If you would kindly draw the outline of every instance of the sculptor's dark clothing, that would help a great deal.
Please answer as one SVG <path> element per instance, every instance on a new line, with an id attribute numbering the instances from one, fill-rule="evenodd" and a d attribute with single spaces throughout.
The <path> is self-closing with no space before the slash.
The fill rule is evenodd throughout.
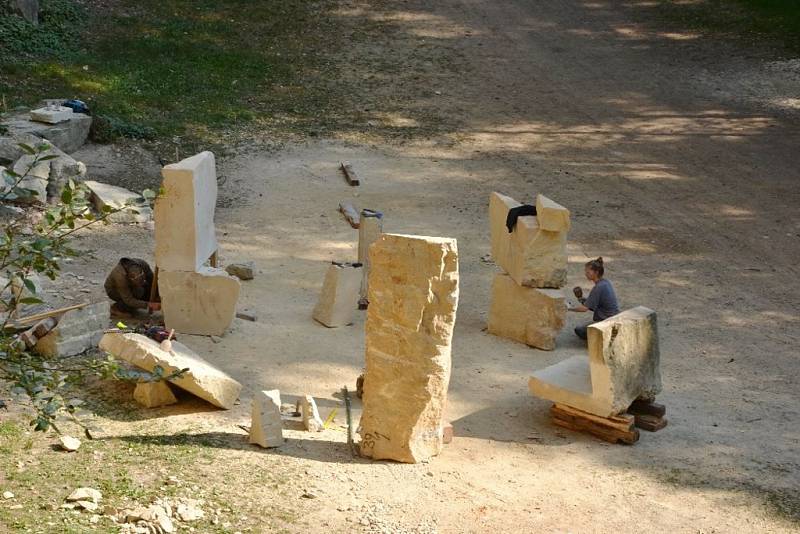
<path id="1" fill-rule="evenodd" d="M 597 282 L 584 303 L 587 308 L 594 312 L 593 317 L 593 321 L 576 327 L 574 331 L 579 338 L 586 340 L 588 336 L 588 326 L 596 322 L 602 321 L 619 313 L 619 307 L 614 290 L 610 282 L 606 279 L 602 279 Z"/>
<path id="2" fill-rule="evenodd" d="M 522 216 L 536 216 L 537 212 L 536 207 L 532 205 L 522 205 L 511 209 L 510 209 L 507 215 L 506 225 L 509 233 L 513 231 L 517 223 L 517 219 Z"/>
<path id="3" fill-rule="evenodd" d="M 154 277 L 153 273 L 148 263 L 143 260 L 134 258 L 122 258 L 106 279 L 104 287 L 108 296 L 120 307 L 126 310 L 144 309 L 148 308 L 150 293 Z M 143 280 L 137 283 L 132 281 L 128 276 L 128 270 L 133 266 L 138 266 L 144 274 Z"/>
<path id="4" fill-rule="evenodd" d="M 619 313 L 619 307 L 614 290 L 610 282 L 605 279 L 600 279 L 594 286 L 584 304 L 590 310 L 594 311 L 593 318 L 593 322 L 602 321 Z"/>

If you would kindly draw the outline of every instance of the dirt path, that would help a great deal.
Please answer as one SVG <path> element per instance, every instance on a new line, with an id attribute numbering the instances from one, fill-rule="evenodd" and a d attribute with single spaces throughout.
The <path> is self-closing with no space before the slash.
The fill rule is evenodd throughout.
<path id="1" fill-rule="evenodd" d="M 374 34 L 349 52 L 354 58 L 383 53 L 398 60 L 375 91 L 397 109 L 374 117 L 408 132 L 406 140 L 390 142 L 355 136 L 288 148 L 276 154 L 245 153 L 220 164 L 227 180 L 217 218 L 224 261 L 255 259 L 261 275 L 243 286 L 243 306 L 259 313 L 259 323 L 240 322 L 218 345 L 205 338 L 183 338 L 246 384 L 241 406 L 229 413 L 166 416 L 174 431 L 225 429 L 218 459 L 232 464 L 206 474 L 224 481 L 229 471 L 257 464 L 294 470 L 292 501 L 303 514 L 296 531 L 587 532 L 761 532 L 797 530 L 800 519 L 800 411 L 797 406 L 799 317 L 795 285 L 800 257 L 800 130 L 791 107 L 776 108 L 774 95 L 715 88 L 715 80 L 736 78 L 734 69 L 758 73 L 763 57 L 744 58 L 736 47 L 640 23 L 647 14 L 627 3 L 439 1 L 349 3 L 339 11 L 344 27 L 358 28 L 363 20 L 379 21 L 386 33 Z M 286 397 L 308 392 L 321 400 L 323 417 L 340 402 L 334 395 L 343 384 L 352 385 L 363 363 L 363 316 L 350 328 L 327 330 L 310 320 L 327 261 L 354 259 L 356 235 L 335 212 L 339 201 L 345 199 L 386 212 L 386 230 L 459 238 L 462 295 L 454 342 L 450 410 L 457 437 L 440 458 L 426 465 L 394 465 L 350 459 L 341 431 L 314 436 L 292 431 L 287 446 L 267 453 L 242 447 L 234 424 L 245 421 L 252 391 L 279 387 Z M 611 446 L 582 435 L 556 430 L 547 419 L 548 404 L 527 394 L 527 375 L 582 349 L 569 333 L 579 317 L 571 316 L 557 351 L 547 354 L 484 333 L 493 265 L 480 259 L 489 252 L 487 202 L 493 189 L 525 200 L 542 191 L 573 210 L 570 240 L 570 286 L 582 282 L 582 263 L 590 256 L 603 255 L 624 307 L 644 304 L 659 311 L 665 390 L 660 400 L 668 406 L 670 426 L 658 434 L 645 434 L 635 447 Z M 352 160 L 367 182 L 357 193 L 345 185 L 335 166 L 340 159 Z M 433 47 L 452 61 L 452 69 L 431 67 L 421 50 Z M 115 228 L 92 237 L 97 247 L 121 248 Z M 146 257 L 152 246 L 143 233 L 130 241 Z M 305 488 L 314 488 L 317 500 L 300 499 Z M 257 504 L 256 487 L 241 491 Z M 783 84 L 774 90 L 797 92 L 798 86 Z M 365 75 L 365 66 L 355 63 L 353 75 Z"/>

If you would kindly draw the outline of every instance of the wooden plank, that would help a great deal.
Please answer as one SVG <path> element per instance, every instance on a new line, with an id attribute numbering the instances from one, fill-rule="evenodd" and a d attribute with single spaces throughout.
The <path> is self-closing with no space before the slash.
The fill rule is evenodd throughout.
<path id="1" fill-rule="evenodd" d="M 666 409 L 664 405 L 648 401 L 636 400 L 631 405 L 627 411 L 628 413 L 636 415 L 651 415 L 657 417 L 662 417 L 666 414 Z"/>
<path id="2" fill-rule="evenodd" d="M 56 309 L 17 319 L 14 323 L 9 325 L 12 328 L 20 328 L 24 325 L 44 319 L 65 313 L 65 312 L 85 307 L 90 304 L 86 302 L 84 303 L 78 304 Z"/>
<path id="3" fill-rule="evenodd" d="M 41 320 L 27 330 L 20 334 L 20 338 L 26 345 L 29 349 L 34 347 L 37 344 L 38 340 L 44 337 L 52 330 L 56 327 L 59 321 L 59 317 L 48 317 Z"/>
<path id="4" fill-rule="evenodd" d="M 359 186 L 361 182 L 353 167 L 351 163 L 346 161 L 344 162 L 340 162 L 341 168 L 344 174 L 346 180 L 349 185 L 354 186 Z"/>
<path id="5" fill-rule="evenodd" d="M 664 417 L 655 416 L 650 414 L 637 414 L 635 417 L 635 426 L 644 430 L 651 432 L 655 432 L 660 430 L 667 426 L 668 420 Z"/>
<path id="6" fill-rule="evenodd" d="M 585 432 L 612 443 L 621 443 L 632 444 L 639 440 L 639 432 L 634 426 L 635 421 L 634 416 L 625 414 L 608 418 L 601 417 L 564 405 L 554 404 L 551 408 L 551 414 L 556 425 L 573 430 Z"/>
<path id="7" fill-rule="evenodd" d="M 359 212 L 356 207 L 352 204 L 348 202 L 339 202 L 339 210 L 344 216 L 352 228 L 357 229 L 360 227 L 360 216 Z"/>

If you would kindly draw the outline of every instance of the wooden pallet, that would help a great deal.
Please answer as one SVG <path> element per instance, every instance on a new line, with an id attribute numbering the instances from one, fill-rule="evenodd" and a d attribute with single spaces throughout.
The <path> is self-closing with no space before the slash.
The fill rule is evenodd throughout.
<path id="1" fill-rule="evenodd" d="M 564 405 L 555 404 L 551 408 L 551 414 L 554 424 L 571 430 L 585 432 L 608 442 L 632 444 L 639 440 L 639 432 L 635 427 L 635 416 L 630 414 L 624 414 L 607 418 L 601 417 Z"/>
<path id="2" fill-rule="evenodd" d="M 654 432 L 662 429 L 667 426 L 668 422 L 665 416 L 666 410 L 665 405 L 641 400 L 637 400 L 632 403 L 627 412 L 635 417 L 635 426 L 647 431 Z"/>

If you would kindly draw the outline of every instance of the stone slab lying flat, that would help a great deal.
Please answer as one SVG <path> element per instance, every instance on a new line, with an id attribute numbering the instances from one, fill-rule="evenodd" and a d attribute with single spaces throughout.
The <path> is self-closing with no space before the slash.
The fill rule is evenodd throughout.
<path id="1" fill-rule="evenodd" d="M 66 312 L 60 317 L 58 325 L 45 336 L 39 339 L 34 349 L 37 353 L 47 357 L 63 357 L 76 355 L 97 347 L 110 323 L 110 301 L 102 301 L 85 307 Z"/>
<path id="2" fill-rule="evenodd" d="M 55 124 L 68 121 L 74 116 L 74 109 L 63 106 L 58 106 L 54 109 L 41 108 L 30 111 L 30 118 L 32 121 L 41 122 L 49 124 Z"/>
<path id="3" fill-rule="evenodd" d="M 566 318 L 566 303 L 563 291 L 559 289 L 543 289 L 520 286 L 506 273 L 497 273 L 493 282 L 488 324 L 488 333 L 517 341 L 539 349 L 548 350 L 555 349 L 557 336 L 564 326 Z"/>
<path id="4" fill-rule="evenodd" d="M 451 345 L 459 294 L 458 255 L 455 239 L 389 234 L 384 234 L 370 247 L 369 303 L 366 327 L 366 358 L 361 425 L 361 455 L 376 459 L 387 459 L 412 463 L 426 460 L 440 453 L 443 445 L 444 412 L 451 369 Z"/>
<path id="5" fill-rule="evenodd" d="M 522 204 L 509 197 L 496 192 L 490 196 L 489 211 L 492 255 L 496 264 L 511 276 L 518 285 L 543 288 L 560 288 L 566 284 L 567 270 L 567 255 L 566 251 L 567 231 L 554 232 L 545 230 L 540 227 L 536 216 L 523 216 L 518 218 L 513 232 L 509 233 L 506 224 L 508 214 L 511 209 Z"/>
<path id="6" fill-rule="evenodd" d="M 221 335 L 228 329 L 236 314 L 236 306 L 240 291 L 241 284 L 238 278 L 230 275 L 220 268 L 202 267 L 196 272 L 173 272 L 159 269 L 158 279 L 161 302 L 166 329 L 174 329 L 180 333 L 202 335 Z"/>
<path id="7" fill-rule="evenodd" d="M 265 448 L 280 447 L 283 443 L 283 426 L 281 414 L 281 400 L 279 390 L 258 391 L 252 400 L 251 421 L 251 427 L 249 437 L 249 442 Z"/>
<path id="8" fill-rule="evenodd" d="M 357 308 L 362 281 L 362 266 L 358 264 L 342 264 L 332 263 L 327 269 L 318 303 L 311 314 L 314 319 L 329 328 L 339 327 L 352 324 L 354 315 Z"/>
<path id="9" fill-rule="evenodd" d="M 98 211 L 102 214 L 104 209 L 121 210 L 107 216 L 107 220 L 114 223 L 127 224 L 146 222 L 152 220 L 152 209 L 146 205 L 145 199 L 140 195 L 124 188 L 91 180 L 83 181 L 91 192 L 91 200 Z"/>
<path id="10" fill-rule="evenodd" d="M 232 408 L 242 388 L 241 384 L 225 373 L 204 360 L 190 349 L 179 342 L 172 341 L 172 350 L 168 352 L 162 350 L 159 343 L 143 335 L 131 333 L 114 333 L 105 334 L 99 344 L 101 349 L 144 370 L 152 372 L 156 365 L 161 366 L 166 374 L 185 368 L 190 370 L 181 377 L 171 380 L 173 384 L 221 408 L 228 409 Z"/>
<path id="11" fill-rule="evenodd" d="M 207 151 L 162 168 L 162 192 L 155 200 L 154 210 L 156 246 L 155 250 L 156 264 L 159 268 L 168 271 L 198 271 L 218 248 L 214 224 L 214 219 L 218 188 L 214 155 Z"/>
<path id="12" fill-rule="evenodd" d="M 602 417 L 609 417 L 626 411 L 633 401 L 639 398 L 652 400 L 661 390 L 661 384 L 656 313 L 646 307 L 637 307 L 595 324 L 589 326 L 589 357 L 576 356 L 534 373 L 529 382 L 529 390 L 535 396 L 578 409 Z"/>

